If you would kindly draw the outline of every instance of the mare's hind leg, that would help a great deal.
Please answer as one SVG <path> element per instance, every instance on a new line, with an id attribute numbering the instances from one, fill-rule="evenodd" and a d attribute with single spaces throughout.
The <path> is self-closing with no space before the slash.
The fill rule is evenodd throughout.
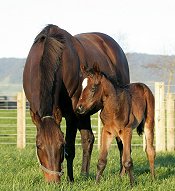
<path id="1" fill-rule="evenodd" d="M 147 157 L 149 161 L 151 174 L 153 179 L 154 179 L 155 174 L 154 169 L 155 154 L 155 150 L 153 145 L 154 143 L 154 122 L 149 121 L 148 123 L 146 120 L 144 130 L 146 141 L 146 146 L 145 150 L 147 155 Z"/>
<path id="2" fill-rule="evenodd" d="M 131 156 L 131 144 L 132 132 L 132 128 L 128 127 L 126 127 L 121 131 L 120 136 L 123 143 L 123 148 L 122 163 L 123 167 L 122 172 L 125 169 L 129 176 L 130 180 L 131 187 L 133 185 L 134 181 L 133 173 L 132 172 L 133 164 Z"/>
<path id="3" fill-rule="evenodd" d="M 118 137 L 116 137 L 116 139 L 118 147 L 120 154 L 120 174 L 122 177 L 125 173 L 126 172 L 124 168 L 123 167 L 122 162 L 123 148 L 123 144 L 120 138 Z"/>
<path id="4" fill-rule="evenodd" d="M 109 132 L 104 129 L 106 128 L 103 128 L 102 131 L 101 142 L 100 153 L 98 161 L 97 167 L 96 182 L 99 182 L 100 180 L 100 178 L 105 168 L 107 163 L 107 159 L 108 151 L 112 141 L 113 137 L 113 135 Z"/>
<path id="5" fill-rule="evenodd" d="M 89 174 L 90 163 L 92 150 L 93 149 L 94 137 L 91 127 L 90 118 L 89 114 L 88 116 L 81 116 L 79 117 L 78 126 L 79 131 L 80 130 L 81 137 L 82 149 L 83 149 L 82 164 L 81 173 L 87 175 Z"/>

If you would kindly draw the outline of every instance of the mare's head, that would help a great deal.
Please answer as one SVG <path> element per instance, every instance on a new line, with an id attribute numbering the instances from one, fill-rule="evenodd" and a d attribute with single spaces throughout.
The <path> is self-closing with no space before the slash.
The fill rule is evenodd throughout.
<path id="1" fill-rule="evenodd" d="M 37 153 L 45 178 L 46 182 L 60 182 L 60 177 L 62 173 L 61 165 L 63 161 L 64 155 L 64 138 L 60 128 L 61 117 L 61 112 L 58 108 L 59 108 L 58 103 L 62 82 L 61 75 L 61 58 L 64 46 L 63 35 L 59 33 L 59 28 L 53 25 L 49 25 L 45 27 L 41 33 L 37 36 L 29 54 L 27 61 L 27 65 L 25 75 L 24 75 L 26 79 L 25 82 L 30 82 L 30 84 L 26 84 L 26 96 L 27 94 L 29 99 L 31 110 L 31 117 L 33 122 L 37 128 L 36 144 L 37 148 Z"/>
<path id="2" fill-rule="evenodd" d="M 100 105 L 102 100 L 102 96 L 103 88 L 101 84 L 103 82 L 101 81 L 103 76 L 99 69 L 98 65 L 96 64 L 94 64 L 93 68 L 89 69 L 85 68 L 86 67 L 81 67 L 82 72 L 85 78 L 84 79 L 82 83 L 82 91 L 76 108 L 76 112 L 80 114 L 85 114 L 93 109 L 96 105 Z"/>
<path id="3" fill-rule="evenodd" d="M 45 178 L 46 182 L 60 182 L 60 178 L 63 172 L 62 171 L 62 163 L 64 159 L 64 144 L 65 146 L 64 136 L 58 124 L 55 119 L 51 116 L 47 116 L 40 118 L 39 114 L 36 114 L 31 111 L 31 115 L 33 123 L 36 125 L 37 129 L 36 142 L 37 154 L 40 164 L 41 168 L 43 171 Z"/>

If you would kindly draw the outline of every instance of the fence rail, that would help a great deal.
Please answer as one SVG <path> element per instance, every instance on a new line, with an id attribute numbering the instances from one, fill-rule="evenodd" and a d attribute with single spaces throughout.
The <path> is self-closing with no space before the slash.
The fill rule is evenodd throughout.
<path id="1" fill-rule="evenodd" d="M 13 95 L 12 99 L 7 99 L 7 96 L 1 96 L 6 98 L 3 102 L 3 99 L 0 99 L 0 144 L 15 144 L 19 148 L 23 148 L 27 145 L 31 144 L 35 144 L 36 129 L 31 120 L 28 107 L 25 106 L 26 101 L 25 100 L 24 93 L 20 92 L 17 97 Z M 149 84 L 152 90 L 155 95 L 155 141 L 156 151 L 173 151 L 175 148 L 175 140 L 174 136 L 175 132 L 175 93 L 165 94 L 166 86 L 163 82 L 156 82 L 155 85 Z M 94 133 L 95 137 L 95 145 L 100 146 L 101 122 L 98 114 L 94 114 L 91 118 L 92 129 Z M 144 136 L 140 137 L 136 134 L 136 131 L 133 132 L 132 146 L 140 146 L 145 147 L 145 143 Z M 81 139 L 80 134 L 81 133 L 77 132 L 76 141 L 76 145 L 81 145 Z M 63 119 L 61 126 L 63 132 L 65 132 L 65 120 Z M 115 140 L 112 144 L 116 145 Z"/>

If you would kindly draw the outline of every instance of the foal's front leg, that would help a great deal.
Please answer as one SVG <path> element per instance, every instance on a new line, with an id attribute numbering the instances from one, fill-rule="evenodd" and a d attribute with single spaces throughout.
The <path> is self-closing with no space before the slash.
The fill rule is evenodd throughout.
<path id="1" fill-rule="evenodd" d="M 113 137 L 113 135 L 105 129 L 108 129 L 104 127 L 102 131 L 101 142 L 100 153 L 98 161 L 97 167 L 96 182 L 99 182 L 100 180 L 100 178 L 105 168 L 107 163 L 107 159 L 108 151 L 112 141 Z"/>

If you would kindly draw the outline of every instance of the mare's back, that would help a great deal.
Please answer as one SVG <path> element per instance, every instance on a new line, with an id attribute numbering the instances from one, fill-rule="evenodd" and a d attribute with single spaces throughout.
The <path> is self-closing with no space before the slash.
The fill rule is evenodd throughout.
<path id="1" fill-rule="evenodd" d="M 125 55 L 123 51 L 116 41 L 114 39 L 107 35 L 102 33 L 82 33 L 84 34 L 79 34 L 75 36 L 74 37 L 79 40 L 85 52 L 86 62 L 88 63 L 89 67 L 93 67 L 94 62 L 98 62 L 100 66 L 100 70 L 111 76 L 117 76 L 118 79 L 120 84 L 125 84 L 129 83 L 129 72 L 128 63 Z"/>

